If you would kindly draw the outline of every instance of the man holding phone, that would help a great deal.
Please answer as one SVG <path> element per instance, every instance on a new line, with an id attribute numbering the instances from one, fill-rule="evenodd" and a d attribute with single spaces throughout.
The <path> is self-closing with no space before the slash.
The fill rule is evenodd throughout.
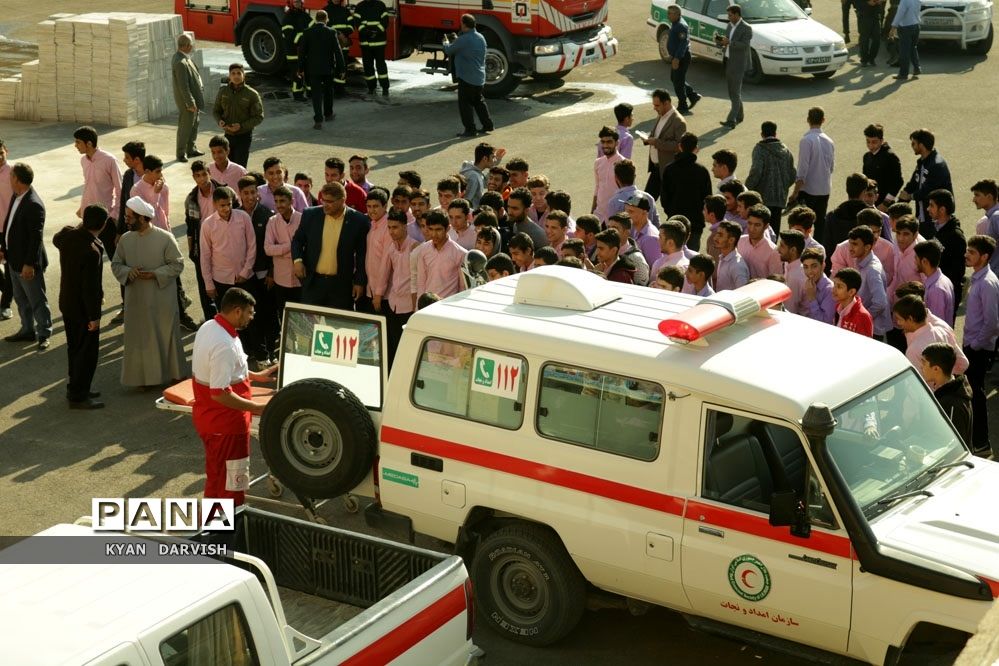
<path id="1" fill-rule="evenodd" d="M 751 67 L 752 54 L 750 45 L 752 37 L 752 28 L 742 18 L 742 11 L 740 6 L 733 4 L 727 8 L 727 16 L 729 23 L 725 36 L 715 34 L 715 42 L 724 49 L 724 61 L 728 93 L 731 103 L 731 108 L 726 120 L 719 124 L 732 130 L 745 119 L 741 96 L 745 71 Z"/>
<path id="2" fill-rule="evenodd" d="M 483 92 L 485 81 L 485 64 L 486 40 L 476 29 L 476 19 L 470 13 L 461 16 L 460 35 L 449 34 L 444 38 L 443 45 L 445 54 L 452 59 L 453 68 L 458 84 L 458 100 L 459 112 L 464 129 L 458 136 L 463 138 L 474 137 L 480 130 L 483 134 L 493 131 L 494 124 L 483 98 Z M 482 130 L 476 129 L 473 111 L 478 117 Z"/>

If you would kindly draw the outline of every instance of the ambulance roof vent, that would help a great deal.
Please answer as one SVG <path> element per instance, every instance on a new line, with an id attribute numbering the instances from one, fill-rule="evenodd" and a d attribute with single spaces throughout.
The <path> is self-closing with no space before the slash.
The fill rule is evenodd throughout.
<path id="1" fill-rule="evenodd" d="M 514 299 L 514 303 L 586 312 L 592 311 L 620 298 L 620 294 L 607 281 L 596 275 L 587 271 L 565 266 L 540 266 L 518 276 Z"/>

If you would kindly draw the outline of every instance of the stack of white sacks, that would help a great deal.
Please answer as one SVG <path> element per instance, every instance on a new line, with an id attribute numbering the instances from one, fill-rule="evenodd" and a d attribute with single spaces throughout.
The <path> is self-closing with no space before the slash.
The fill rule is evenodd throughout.
<path id="1" fill-rule="evenodd" d="M 183 30 L 179 15 L 114 12 L 86 14 L 57 14 L 40 23 L 38 29 L 39 60 L 23 64 L 21 75 L 0 80 L 0 118 L 83 123 L 126 127 L 176 113 L 172 90 L 171 60 L 176 50 L 176 40 Z"/>

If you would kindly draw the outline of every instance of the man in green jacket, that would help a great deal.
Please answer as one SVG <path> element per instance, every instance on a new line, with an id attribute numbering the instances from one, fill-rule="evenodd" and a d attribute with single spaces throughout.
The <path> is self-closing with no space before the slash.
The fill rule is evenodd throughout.
<path id="1" fill-rule="evenodd" d="M 253 129 L 261 123 L 264 117 L 261 95 L 256 90 L 245 84 L 245 72 L 242 64 L 234 63 L 229 66 L 229 83 L 221 87 L 214 106 L 214 116 L 219 126 L 223 129 L 230 146 L 229 160 L 247 168 Z"/>

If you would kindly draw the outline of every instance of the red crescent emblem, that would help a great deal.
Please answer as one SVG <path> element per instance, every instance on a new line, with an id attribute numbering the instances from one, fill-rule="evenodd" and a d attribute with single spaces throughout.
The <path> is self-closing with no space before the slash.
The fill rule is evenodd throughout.
<path id="1" fill-rule="evenodd" d="M 740 579 L 743 585 L 749 589 L 754 589 L 754 586 L 748 583 L 747 578 L 750 575 L 755 575 L 755 572 L 751 570 L 746 570 L 741 574 Z"/>

